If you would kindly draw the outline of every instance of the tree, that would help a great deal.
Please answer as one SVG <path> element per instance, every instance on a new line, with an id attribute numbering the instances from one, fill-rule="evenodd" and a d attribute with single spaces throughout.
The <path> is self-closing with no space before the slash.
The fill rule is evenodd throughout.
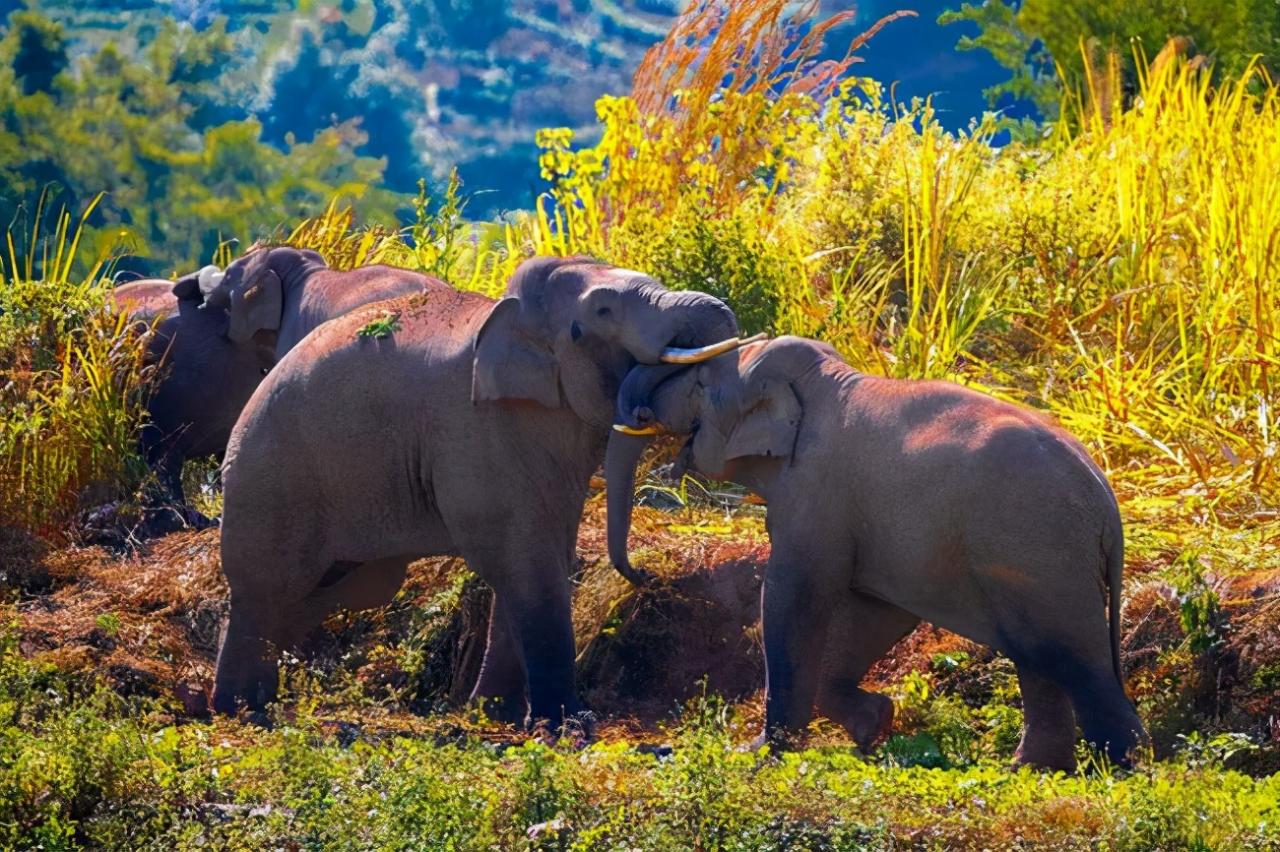
<path id="1" fill-rule="evenodd" d="M 1059 69 L 1063 82 L 1074 89 L 1084 86 L 1087 62 L 1095 68 L 1103 64 L 1107 52 L 1117 56 L 1126 90 L 1136 91 L 1135 49 L 1151 59 L 1173 38 L 1188 39 L 1190 49 L 1210 62 L 1218 78 L 1240 74 L 1255 58 L 1275 77 L 1280 70 L 1280 3 L 1270 0 L 1132 0 L 1122 3 L 1102 3 L 1088 0 L 987 0 L 979 5 L 966 2 L 959 9 L 942 13 L 939 23 L 969 22 L 979 26 L 980 36 L 961 38 L 956 47 L 961 50 L 984 49 L 1013 74 L 1009 80 L 985 92 L 992 102 L 1007 94 L 1032 100 L 1048 118 L 1056 115 L 1060 93 L 1053 68 Z"/>
<path id="2" fill-rule="evenodd" d="M 290 138 L 279 149 L 264 142 L 261 123 L 247 119 L 243 106 L 233 121 L 216 117 L 221 89 L 219 69 L 225 66 L 225 30 L 217 24 L 201 34 L 166 26 L 139 59 L 109 43 L 32 84 L 31 62 L 38 46 L 57 68 L 60 28 L 33 13 L 18 13 L 0 42 L 0 218 L 20 223 L 14 238 L 22 242 L 22 224 L 43 192 L 51 188 L 61 191 L 50 208 L 82 209 L 100 192 L 107 193 L 91 218 L 85 262 L 123 241 L 138 256 L 124 264 L 140 271 L 162 274 L 207 263 L 221 239 L 238 238 L 245 243 L 317 212 L 336 194 L 355 199 L 361 218 L 392 224 L 400 197 L 380 188 L 386 161 L 355 154 L 367 138 L 350 124 L 318 131 L 308 143 Z"/>

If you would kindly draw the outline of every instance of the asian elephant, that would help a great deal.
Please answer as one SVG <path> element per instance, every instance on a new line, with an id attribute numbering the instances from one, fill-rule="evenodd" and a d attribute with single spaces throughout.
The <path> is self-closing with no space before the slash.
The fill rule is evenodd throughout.
<path id="1" fill-rule="evenodd" d="M 175 281 L 149 278 L 118 286 L 111 292 L 115 309 L 137 321 L 140 331 L 151 330 L 146 342 L 146 362 L 160 370 L 147 399 L 147 417 L 139 436 L 141 452 L 172 502 L 185 507 L 181 475 L 183 462 L 188 458 L 222 454 L 239 411 L 274 362 L 273 352 L 265 347 L 236 345 L 226 337 L 228 318 L 226 310 L 201 310 L 199 301 L 174 296 Z M 185 522 L 199 525 L 208 521 L 189 509 Z"/>
<path id="2" fill-rule="evenodd" d="M 377 607 L 392 600 L 411 561 L 429 555 L 458 554 L 495 592 L 488 643 L 476 696 L 502 698 L 500 707 L 556 725 L 580 709 L 575 690 L 569 577 L 589 478 L 602 459 L 621 380 L 635 364 L 710 357 L 737 344 L 735 316 L 722 302 L 698 292 L 670 292 L 645 275 L 578 258 L 533 258 L 516 269 L 501 301 L 444 287 L 363 309 L 320 327 L 282 360 L 255 393 L 232 435 L 223 470 L 225 505 L 222 533 L 222 566 L 231 590 L 231 612 L 218 653 L 214 707 L 229 712 L 241 701 L 257 708 L 275 695 L 277 664 L 271 649 L 294 646 L 332 610 Z M 381 337 L 359 336 L 361 328 L 388 310 L 394 312 Z"/>
<path id="3" fill-rule="evenodd" d="M 285 247 L 256 247 L 223 271 L 211 266 L 169 284 L 171 305 L 151 342 L 150 357 L 164 363 L 148 404 L 148 420 L 141 437 L 144 455 L 173 502 L 185 504 L 180 474 L 187 458 L 222 454 L 237 418 L 260 381 L 280 358 L 317 325 L 365 304 L 447 285 L 422 274 L 386 266 L 372 266 L 345 272 L 331 270 L 316 252 Z M 157 290 L 159 281 L 126 284 L 115 291 L 117 304 L 136 305 L 134 312 L 159 309 L 164 302 Z"/>
<path id="4" fill-rule="evenodd" d="M 1063 769 L 1074 766 L 1075 724 L 1116 762 L 1125 762 L 1146 733 L 1125 692 L 1119 652 L 1123 535 L 1117 503 L 1103 475 L 1077 440 L 1039 415 L 951 383 L 889 379 L 859 374 L 825 344 L 784 336 L 676 373 L 664 367 L 639 366 L 626 378 L 618 399 L 619 427 L 637 434 L 662 430 L 688 436 L 680 462 L 710 476 L 738 481 L 766 498 L 772 551 L 765 573 L 762 608 L 766 663 L 766 739 L 780 743 L 809 723 L 823 674 L 847 702 L 867 704 L 857 685 L 868 667 L 922 618 L 1008 655 L 1017 667 L 1026 715 L 1018 761 Z M 615 431 L 606 465 L 611 558 L 624 569 L 636 454 L 647 438 Z"/>

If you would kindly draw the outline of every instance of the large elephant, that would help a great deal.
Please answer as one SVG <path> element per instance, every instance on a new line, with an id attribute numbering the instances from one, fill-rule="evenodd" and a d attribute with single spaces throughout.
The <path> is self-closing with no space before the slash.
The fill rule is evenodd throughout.
<path id="1" fill-rule="evenodd" d="M 735 480 L 761 494 L 769 505 L 767 527 L 773 544 L 761 598 L 767 674 L 766 738 L 782 742 L 810 721 L 822 671 L 857 702 L 857 684 L 870 665 L 922 618 L 1007 654 L 1017 666 L 1026 721 L 1017 757 L 1022 763 L 1072 768 L 1076 720 L 1087 738 L 1121 763 L 1146 735 L 1124 688 L 1119 651 L 1123 533 L 1116 501 L 1101 471 L 1074 438 L 1036 414 L 950 383 L 894 380 L 859 374 L 825 344 L 785 336 L 674 374 L 668 368 L 637 367 L 625 380 L 618 402 L 619 426 L 631 432 L 667 431 L 690 435 L 680 460 L 707 475 Z M 624 569 L 636 452 L 646 439 L 618 432 L 606 465 L 611 556 Z"/>
<path id="2" fill-rule="evenodd" d="M 229 712 L 241 701 L 258 707 L 275 695 L 277 664 L 271 649 L 293 647 L 332 610 L 375 607 L 392 600 L 412 560 L 429 555 L 459 554 L 495 592 L 489 639 L 477 694 L 498 699 L 519 717 L 530 716 L 556 724 L 580 708 L 575 694 L 569 576 L 589 478 L 601 461 L 621 380 L 635 364 L 708 357 L 737 344 L 735 316 L 722 302 L 701 293 L 668 291 L 644 275 L 577 258 L 534 258 L 517 268 L 501 301 L 442 288 L 353 313 L 318 329 L 285 357 L 256 392 L 232 435 L 224 467 L 223 569 L 231 590 L 231 611 L 218 654 L 214 707 Z M 360 329 L 389 309 L 381 337 L 358 336 Z"/>
<path id="3" fill-rule="evenodd" d="M 148 421 L 140 437 L 145 457 L 173 502 L 185 504 L 180 472 L 187 458 L 222 454 L 241 410 L 270 368 L 314 327 L 363 305 L 448 285 L 422 274 L 386 266 L 372 266 L 346 272 L 330 270 L 317 252 L 285 247 L 265 247 L 253 249 L 222 272 L 211 266 L 170 284 L 169 307 L 159 291 L 164 282 L 140 280 L 116 289 L 115 303 L 141 319 L 165 313 L 150 344 L 150 358 L 164 362 L 148 403 Z"/>

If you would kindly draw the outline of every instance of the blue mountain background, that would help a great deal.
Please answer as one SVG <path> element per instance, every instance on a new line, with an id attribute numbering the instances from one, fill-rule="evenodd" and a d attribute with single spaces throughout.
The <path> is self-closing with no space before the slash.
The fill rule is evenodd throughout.
<path id="1" fill-rule="evenodd" d="M 198 0 L 29 0 L 28 4 L 63 24 L 74 51 L 88 52 L 110 42 L 125 52 L 145 50 L 161 18 L 175 19 L 203 31 L 223 19 L 235 46 L 235 62 L 225 75 L 226 101 L 206 118 L 209 122 L 254 116 L 263 123 L 265 140 L 283 148 L 290 139 L 307 140 L 326 127 L 346 123 L 364 135 L 359 152 L 385 158 L 387 186 L 411 193 L 420 177 L 437 186 L 455 166 L 472 201 L 469 215 L 494 216 L 508 209 L 529 207 L 545 187 L 538 174 L 534 132 L 541 127 L 569 126 L 583 144 L 597 137 L 594 103 L 601 94 L 625 94 L 644 52 L 667 33 L 684 0 Z M 856 7 L 857 21 L 832 31 L 827 52 L 842 54 L 849 41 L 885 14 L 908 8 L 919 16 L 892 22 L 858 53 L 864 61 L 855 70 L 889 85 L 898 102 L 931 96 L 940 119 L 948 128 L 961 129 L 988 108 L 981 91 L 1008 76 L 986 53 L 956 51 L 958 38 L 977 33 L 967 25 L 939 26 L 937 16 L 960 0 L 826 0 L 822 15 Z M 1026 105 L 1002 104 L 1013 115 L 1028 114 Z M 0 12 L 21 7 L 12 0 L 0 0 Z"/>

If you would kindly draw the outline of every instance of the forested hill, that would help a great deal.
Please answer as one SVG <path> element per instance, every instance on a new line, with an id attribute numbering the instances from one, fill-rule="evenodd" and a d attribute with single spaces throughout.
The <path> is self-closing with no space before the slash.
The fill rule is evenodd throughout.
<path id="1" fill-rule="evenodd" d="M 214 88 L 200 106 L 195 128 L 254 115 L 264 124 L 263 140 L 285 149 L 290 138 L 307 142 L 325 128 L 355 120 L 368 137 L 357 153 L 386 158 L 385 184 L 398 191 L 411 191 L 420 176 L 438 181 L 456 164 L 469 192 L 485 192 L 473 200 L 473 215 L 529 206 L 540 188 L 533 137 L 539 127 L 571 126 L 585 142 L 596 135 L 594 102 L 603 93 L 624 93 L 645 50 L 666 33 L 685 0 L 231 0 L 32 0 L 32 6 L 64 26 L 71 55 L 88 53 L 113 42 L 127 55 L 144 53 L 170 19 L 185 22 L 206 33 L 225 27 L 226 40 L 208 39 L 202 49 L 208 65 L 201 73 Z M 980 90 L 999 75 L 988 57 L 953 52 L 960 27 L 939 28 L 934 22 L 949 0 L 865 0 L 857 5 L 862 25 L 896 8 L 916 8 L 920 19 L 895 23 L 868 47 L 862 71 L 887 82 L 902 81 L 899 97 L 937 93 L 956 127 L 984 108 Z M 824 14 L 855 5 L 847 0 L 827 0 Z M 838 48 L 860 30 L 857 24 L 845 27 Z"/>
<path id="2" fill-rule="evenodd" d="M 216 75 L 224 96 L 222 115 L 210 110 L 206 121 L 242 118 L 246 109 L 263 122 L 265 140 L 282 146 L 289 136 L 308 141 L 317 130 L 357 118 L 369 138 L 359 153 L 387 158 L 386 184 L 400 191 L 411 190 L 419 177 L 441 178 L 453 164 L 459 165 L 468 189 L 497 191 L 475 201 L 484 208 L 527 206 L 538 178 L 533 133 L 543 126 L 570 126 L 590 135 L 594 124 L 594 102 L 602 93 L 628 91 L 632 72 L 647 48 L 667 32 L 680 0 L 346 0 L 338 4 L 300 0 L 101 0 L 91 5 L 78 0 L 44 0 L 37 8 L 66 27 L 73 55 L 113 41 L 127 52 L 145 50 L 166 18 L 183 20 L 203 29 L 225 25 L 230 55 Z"/>

